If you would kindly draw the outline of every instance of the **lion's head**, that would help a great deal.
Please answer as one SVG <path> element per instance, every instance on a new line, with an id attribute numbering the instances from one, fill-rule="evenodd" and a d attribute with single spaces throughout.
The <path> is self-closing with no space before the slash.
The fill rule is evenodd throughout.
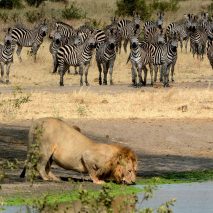
<path id="1" fill-rule="evenodd" d="M 134 184 L 136 180 L 137 162 L 136 156 L 134 152 L 130 149 L 125 147 L 120 147 L 120 150 L 117 155 L 113 159 L 111 162 L 113 166 L 112 176 L 115 180 L 117 183 Z"/>

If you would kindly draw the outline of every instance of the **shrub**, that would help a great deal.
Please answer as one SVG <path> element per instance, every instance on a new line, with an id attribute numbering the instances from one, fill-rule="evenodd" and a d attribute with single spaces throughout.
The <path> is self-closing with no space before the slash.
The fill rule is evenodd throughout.
<path id="1" fill-rule="evenodd" d="M 36 10 L 30 10 L 25 13 L 25 16 L 28 22 L 33 23 L 34 23 L 40 20 L 44 17 L 42 11 L 38 10 L 34 9 Z"/>
<path id="2" fill-rule="evenodd" d="M 21 8 L 22 7 L 21 0 L 0 0 L 0 8 L 10 9 L 17 8 Z"/>
<path id="3" fill-rule="evenodd" d="M 115 13 L 119 16 L 131 16 L 133 15 L 133 11 L 137 11 L 143 20 L 144 20 L 148 19 L 151 15 L 150 7 L 147 5 L 145 0 L 118 0 L 116 4 L 117 4 L 117 9 Z"/>
<path id="4" fill-rule="evenodd" d="M 4 24 L 5 23 L 7 22 L 9 18 L 8 14 L 4 12 L 0 12 L 0 19 L 3 20 Z"/>
<path id="5" fill-rule="evenodd" d="M 177 0 L 161 1 L 157 0 L 153 0 L 153 1 L 151 5 L 151 6 L 154 10 L 163 11 L 176 11 L 179 7 L 178 5 L 179 1 Z"/>
<path id="6" fill-rule="evenodd" d="M 81 10 L 81 9 L 76 6 L 75 2 L 72 2 L 69 7 L 66 6 L 62 11 L 62 18 L 67 19 L 77 19 L 84 18 L 86 17 L 86 13 Z"/>
<path id="7" fill-rule="evenodd" d="M 26 1 L 28 5 L 38 7 L 46 0 L 24 0 Z"/>

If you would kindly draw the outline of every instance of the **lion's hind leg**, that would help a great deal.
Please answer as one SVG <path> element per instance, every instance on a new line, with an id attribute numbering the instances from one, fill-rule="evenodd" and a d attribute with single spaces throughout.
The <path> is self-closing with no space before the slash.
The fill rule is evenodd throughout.
<path id="1" fill-rule="evenodd" d="M 51 156 L 47 164 L 45 169 L 48 176 L 50 180 L 56 181 L 60 181 L 60 178 L 57 177 L 50 171 L 53 160 L 52 161 L 52 156 Z"/>
<path id="2" fill-rule="evenodd" d="M 48 174 L 50 171 L 50 161 L 49 163 L 50 157 L 47 155 L 44 155 L 40 156 L 40 158 L 37 164 L 37 171 L 38 171 L 40 175 L 43 180 L 51 180 L 50 176 Z"/>

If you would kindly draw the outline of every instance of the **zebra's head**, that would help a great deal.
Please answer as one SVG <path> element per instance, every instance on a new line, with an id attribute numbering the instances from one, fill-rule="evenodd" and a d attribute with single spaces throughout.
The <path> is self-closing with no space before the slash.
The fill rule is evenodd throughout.
<path id="1" fill-rule="evenodd" d="M 6 46 L 11 46 L 13 41 L 11 34 L 11 28 L 8 28 L 8 31 L 6 35 L 5 34 L 4 43 Z"/>
<path id="2" fill-rule="evenodd" d="M 140 29 L 141 19 L 140 15 L 136 12 L 134 10 L 133 15 L 133 22 L 136 30 Z"/>
<path id="3" fill-rule="evenodd" d="M 164 17 L 164 13 L 160 12 L 158 13 L 157 14 L 157 18 L 158 16 L 156 23 L 158 28 L 161 29 L 162 29 L 163 25 Z"/>
<path id="4" fill-rule="evenodd" d="M 87 39 L 86 42 L 89 48 L 92 49 L 96 47 L 96 33 L 94 32 L 89 34 Z"/>
<path id="5" fill-rule="evenodd" d="M 116 39 L 113 35 L 108 37 L 107 38 L 107 44 L 108 48 L 112 50 L 115 49 L 116 45 Z"/>
<path id="6" fill-rule="evenodd" d="M 178 47 L 178 36 L 176 32 L 175 31 L 172 35 L 170 40 L 169 41 L 170 46 L 173 52 L 176 52 Z"/>
<path id="7" fill-rule="evenodd" d="M 138 48 L 139 44 L 139 40 L 136 36 L 132 36 L 130 39 L 130 47 L 131 49 L 135 49 Z"/>
<path id="8" fill-rule="evenodd" d="M 162 28 L 158 34 L 157 40 L 159 44 L 165 44 L 166 41 L 165 36 Z"/>
<path id="9" fill-rule="evenodd" d="M 58 46 L 60 44 L 62 40 L 62 36 L 60 32 L 56 31 L 53 37 L 53 42 L 55 42 Z"/>
<path id="10" fill-rule="evenodd" d="M 43 23 L 42 22 L 38 28 L 38 32 L 41 37 L 45 37 L 47 35 L 48 31 L 48 26 L 46 22 L 46 18 Z"/>

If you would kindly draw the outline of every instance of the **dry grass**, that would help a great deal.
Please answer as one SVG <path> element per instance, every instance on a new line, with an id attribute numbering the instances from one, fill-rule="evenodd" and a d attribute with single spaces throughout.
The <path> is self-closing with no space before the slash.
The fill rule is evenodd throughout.
<path id="1" fill-rule="evenodd" d="M 25 104 L 13 115 L 13 120 L 23 120 L 48 116 L 70 118 L 106 119 L 123 119 L 130 118 L 128 119 L 143 118 L 213 118 L 213 91 L 208 89 L 180 89 L 176 88 L 170 89 L 157 89 L 145 92 L 142 90 L 136 90 L 132 92 L 116 94 L 98 94 L 94 92 L 88 91 L 81 89 L 67 93 L 34 92 L 30 98 L 31 101 Z M 9 111 L 3 111 L 4 107 L 2 105 L 0 112 L 0 119 L 6 121 L 10 121 L 11 117 L 6 114 Z M 12 98 L 12 95 L 6 95 L 0 94 L 1 101 L 6 98 L 8 99 Z"/>

